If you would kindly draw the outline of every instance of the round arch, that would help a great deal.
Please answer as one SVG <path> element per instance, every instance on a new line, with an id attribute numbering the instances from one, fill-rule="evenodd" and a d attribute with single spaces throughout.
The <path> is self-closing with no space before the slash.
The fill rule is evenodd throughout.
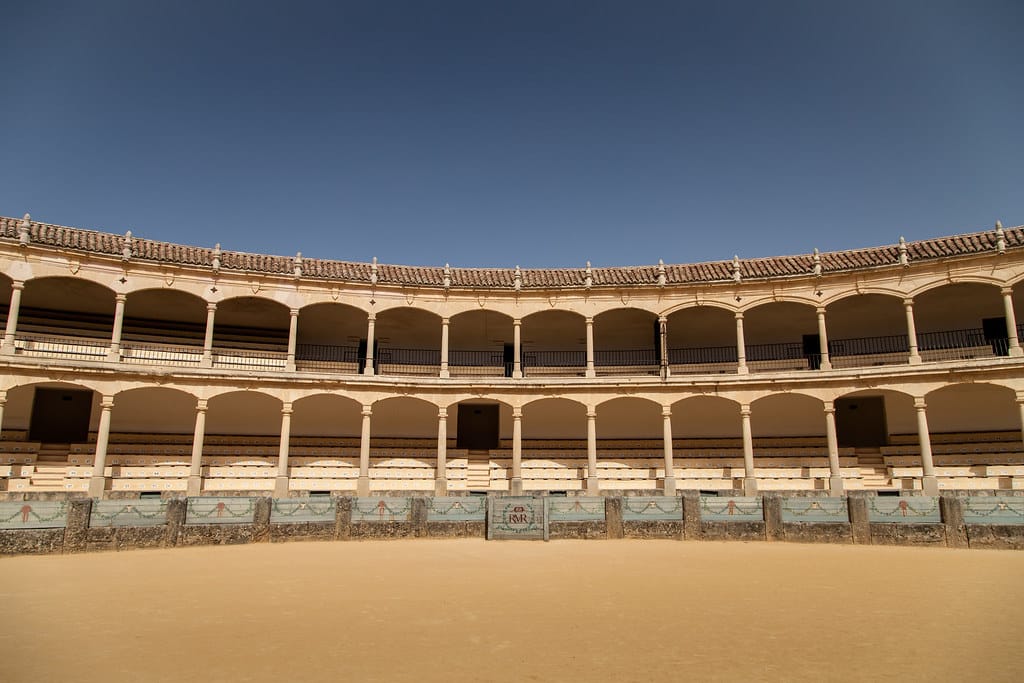
<path id="1" fill-rule="evenodd" d="M 138 387 L 122 391 L 114 395 L 114 406 L 111 413 L 111 432 L 138 433 L 193 434 L 196 414 L 197 396 L 182 389 L 166 387 Z"/>
<path id="2" fill-rule="evenodd" d="M 393 396 L 375 401 L 372 405 L 371 433 L 374 438 L 394 437 L 401 438 L 436 439 L 438 420 L 438 405 L 425 399 L 412 396 Z"/>
<path id="3" fill-rule="evenodd" d="M 207 405 L 206 434 L 237 435 L 256 435 L 271 436 L 280 434 L 282 401 L 278 398 L 264 392 L 241 390 L 229 390 L 209 397 Z"/>
<path id="4" fill-rule="evenodd" d="M 587 407 L 577 400 L 568 398 L 538 398 L 523 405 L 522 428 L 524 439 L 585 439 L 587 431 L 586 418 Z"/>
<path id="5" fill-rule="evenodd" d="M 890 293 L 856 293 L 836 298 L 826 306 L 826 319 L 830 353 L 833 366 L 838 368 L 871 365 L 905 363 L 909 360 L 909 343 L 903 299 Z"/>
<path id="6" fill-rule="evenodd" d="M 64 389 L 72 391 L 90 391 L 92 395 L 89 401 L 90 405 L 89 432 L 97 429 L 100 410 L 101 393 L 88 382 L 77 381 L 73 382 L 55 381 L 47 381 L 31 381 L 13 385 L 7 388 L 6 403 L 4 407 L 2 429 L 28 432 L 31 426 L 36 389 L 44 389 L 57 390 Z"/>
<path id="7" fill-rule="evenodd" d="M 772 394 L 758 398 L 750 403 L 752 432 L 755 437 L 779 437 L 824 436 L 825 432 L 824 404 L 821 399 L 806 394 L 793 392 Z"/>
<path id="8" fill-rule="evenodd" d="M 660 439 L 663 433 L 662 405 L 648 398 L 632 396 L 624 396 L 609 399 L 598 404 L 596 411 L 596 431 L 599 439 Z"/>
<path id="9" fill-rule="evenodd" d="M 218 302 L 215 316 L 213 333 L 215 346 L 227 348 L 269 348 L 279 350 L 287 347 L 290 316 L 288 307 L 278 301 L 269 298 L 253 296 L 238 296 L 225 299 Z"/>
<path id="10" fill-rule="evenodd" d="M 154 341 L 198 345 L 202 345 L 205 334 L 206 312 L 207 302 L 202 297 L 187 291 L 165 288 L 145 288 L 129 292 L 126 297 L 123 336 L 124 341 Z"/>
<path id="11" fill-rule="evenodd" d="M 345 346 L 358 348 L 359 344 L 366 339 L 368 328 L 367 313 L 363 310 L 343 302 L 316 302 L 300 308 L 297 323 L 297 358 L 315 355 L 313 347 L 332 347 Z"/>
<path id="12" fill-rule="evenodd" d="M 985 320 L 1002 318 L 1005 314 L 1003 303 L 998 284 L 990 282 L 963 281 L 950 283 L 933 283 L 914 293 L 914 316 L 918 335 L 923 334 L 948 331 L 982 329 Z"/>
<path id="13" fill-rule="evenodd" d="M 1016 403 L 1016 392 L 1008 387 L 992 383 L 960 383 L 948 385 L 934 390 L 925 395 L 929 427 L 931 433 L 956 432 L 999 431 L 1016 431 L 1021 429 L 1020 412 Z"/>
<path id="14" fill-rule="evenodd" d="M 361 428 L 361 415 L 362 405 L 356 400 L 348 396 L 334 393 L 316 393 L 304 396 L 292 402 L 293 413 L 291 418 L 290 433 L 292 437 L 359 437 Z"/>
<path id="15" fill-rule="evenodd" d="M 739 438 L 741 434 L 740 403 L 724 396 L 706 395 L 697 395 L 681 399 L 671 405 L 673 433 L 674 438 Z"/>

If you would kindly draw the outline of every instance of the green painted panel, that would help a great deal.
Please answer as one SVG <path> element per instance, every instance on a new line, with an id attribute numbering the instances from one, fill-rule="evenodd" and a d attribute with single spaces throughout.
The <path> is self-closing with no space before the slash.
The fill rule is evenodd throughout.
<path id="1" fill-rule="evenodd" d="M 730 522 L 759 522 L 764 520 L 761 497 L 750 497 L 700 496 L 701 521 Z"/>
<path id="2" fill-rule="evenodd" d="M 548 540 L 548 529 L 545 498 L 521 497 L 489 497 L 488 540 Z"/>
<path id="3" fill-rule="evenodd" d="M 548 521 L 564 521 L 568 522 L 583 521 L 605 521 L 605 502 L 603 497 L 584 497 L 556 498 L 552 497 L 547 499 Z"/>
<path id="4" fill-rule="evenodd" d="M 883 497 L 870 496 L 868 500 L 869 522 L 886 523 L 941 523 L 938 497 L 929 496 Z"/>
<path id="5" fill-rule="evenodd" d="M 411 513 L 411 499 L 398 497 L 362 497 L 354 499 L 351 518 L 353 522 L 401 522 L 409 520 Z"/>
<path id="6" fill-rule="evenodd" d="M 782 521 L 786 523 L 812 522 L 817 523 L 849 523 L 849 517 L 846 498 L 840 497 L 787 497 L 782 499 Z"/>
<path id="7" fill-rule="evenodd" d="M 438 497 L 428 498 L 428 521 L 476 521 L 481 522 L 486 520 L 486 496 L 464 496 L 462 497 Z"/>
<path id="8" fill-rule="evenodd" d="M 186 524 L 194 525 L 207 524 L 249 524 L 253 522 L 255 510 L 255 499 L 246 497 L 203 497 L 188 499 L 186 519 Z"/>
<path id="9" fill-rule="evenodd" d="M 165 499 L 149 498 L 129 500 L 94 500 L 90 520 L 90 527 L 131 527 L 158 526 L 166 524 L 167 509 L 169 501 Z"/>
<path id="10" fill-rule="evenodd" d="M 677 496 L 644 496 L 640 497 L 623 497 L 623 521 L 641 521 L 645 520 L 654 521 L 682 521 L 682 499 Z"/>
<path id="11" fill-rule="evenodd" d="M 27 529 L 50 528 L 62 528 L 66 526 L 67 516 L 67 501 L 13 501 L 11 502 L 0 502 L 0 529 Z"/>
<path id="12" fill-rule="evenodd" d="M 336 514 L 336 499 L 330 496 L 311 496 L 310 497 L 283 499 L 276 499 L 272 501 L 271 514 L 270 523 L 334 522 Z"/>
<path id="13" fill-rule="evenodd" d="M 961 498 L 964 522 L 968 524 L 990 524 L 1011 525 L 1024 524 L 1024 497 L 987 496 L 983 497 Z"/>

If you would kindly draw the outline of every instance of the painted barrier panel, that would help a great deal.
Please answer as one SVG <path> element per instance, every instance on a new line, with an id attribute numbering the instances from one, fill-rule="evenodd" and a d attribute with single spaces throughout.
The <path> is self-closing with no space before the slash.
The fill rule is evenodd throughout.
<path id="1" fill-rule="evenodd" d="M 561 498 L 548 497 L 547 504 L 548 521 L 574 522 L 587 521 L 605 521 L 605 502 L 603 497 L 583 497 Z"/>
<path id="2" fill-rule="evenodd" d="M 135 527 L 158 526 L 166 524 L 169 501 L 165 499 L 153 498 L 145 499 L 121 500 L 94 500 L 92 507 L 90 519 L 90 527 Z"/>
<path id="3" fill-rule="evenodd" d="M 330 496 L 311 496 L 307 497 L 280 499 L 273 499 L 271 507 L 270 523 L 281 523 L 334 522 L 336 514 L 336 499 Z"/>
<path id="4" fill-rule="evenodd" d="M 759 522 L 764 520 L 762 501 L 761 497 L 752 497 L 700 496 L 700 503 L 701 517 L 702 521 L 725 522 Z"/>
<path id="5" fill-rule="evenodd" d="M 486 496 L 464 496 L 462 497 L 436 497 L 428 498 L 427 507 L 427 521 L 446 521 L 451 522 L 466 521 L 483 522 L 486 517 Z"/>
<path id="6" fill-rule="evenodd" d="M 397 497 L 358 497 L 353 502 L 351 517 L 353 522 L 403 522 L 410 520 L 412 503 L 411 498 Z"/>
<path id="7" fill-rule="evenodd" d="M 965 524 L 987 524 L 1010 525 L 1024 524 L 1024 497 L 987 496 L 985 497 L 970 497 L 961 499 L 963 517 Z"/>
<path id="8" fill-rule="evenodd" d="M 487 533 L 488 540 L 548 540 L 549 534 L 546 511 L 546 498 L 520 497 L 489 497 L 489 503 Z"/>
<path id="9" fill-rule="evenodd" d="M 927 496 L 883 497 L 869 496 L 868 501 L 868 508 L 869 522 L 878 523 L 941 523 L 941 516 L 938 497 Z"/>
<path id="10" fill-rule="evenodd" d="M 682 499 L 677 496 L 640 496 L 638 497 L 623 497 L 622 517 L 624 521 L 682 521 Z"/>
<path id="11" fill-rule="evenodd" d="M 0 502 L 0 529 L 23 529 L 62 528 L 66 526 L 67 518 L 67 501 L 13 501 L 11 502 Z"/>
<path id="12" fill-rule="evenodd" d="M 246 497 L 203 497 L 188 499 L 186 517 L 186 524 L 192 525 L 213 524 L 250 524 L 254 522 L 255 504 L 255 499 Z"/>
<path id="13" fill-rule="evenodd" d="M 849 516 L 846 497 L 787 497 L 782 499 L 782 522 L 787 523 L 849 523 Z"/>

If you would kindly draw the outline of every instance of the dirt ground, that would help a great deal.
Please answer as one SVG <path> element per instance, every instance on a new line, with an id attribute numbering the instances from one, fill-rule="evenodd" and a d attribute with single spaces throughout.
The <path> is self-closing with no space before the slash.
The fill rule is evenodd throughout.
<path id="1" fill-rule="evenodd" d="M 269 544 L 0 559 L 0 595 L 6 613 L 0 633 L 0 681 L 152 681 L 485 681 L 870 680 L 884 675 L 902 680 L 1020 680 L 1024 666 L 1024 552 L 781 544 L 650 541 L 485 542 L 481 540 Z"/>

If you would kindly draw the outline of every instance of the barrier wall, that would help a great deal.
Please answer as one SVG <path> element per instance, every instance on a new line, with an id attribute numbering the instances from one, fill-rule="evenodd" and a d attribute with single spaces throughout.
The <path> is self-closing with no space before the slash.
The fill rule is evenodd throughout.
<path id="1" fill-rule="evenodd" d="M 531 538 L 651 538 L 689 540 L 745 540 L 1024 549 L 1024 496 L 929 497 L 916 495 L 895 497 L 852 495 L 845 497 L 767 495 L 762 497 L 700 496 L 688 493 L 680 496 L 568 497 L 355 497 L 313 496 L 284 499 L 245 496 L 180 498 L 30 500 L 0 502 L 0 554 L 57 553 L 136 548 L 308 540 L 452 537 Z"/>

